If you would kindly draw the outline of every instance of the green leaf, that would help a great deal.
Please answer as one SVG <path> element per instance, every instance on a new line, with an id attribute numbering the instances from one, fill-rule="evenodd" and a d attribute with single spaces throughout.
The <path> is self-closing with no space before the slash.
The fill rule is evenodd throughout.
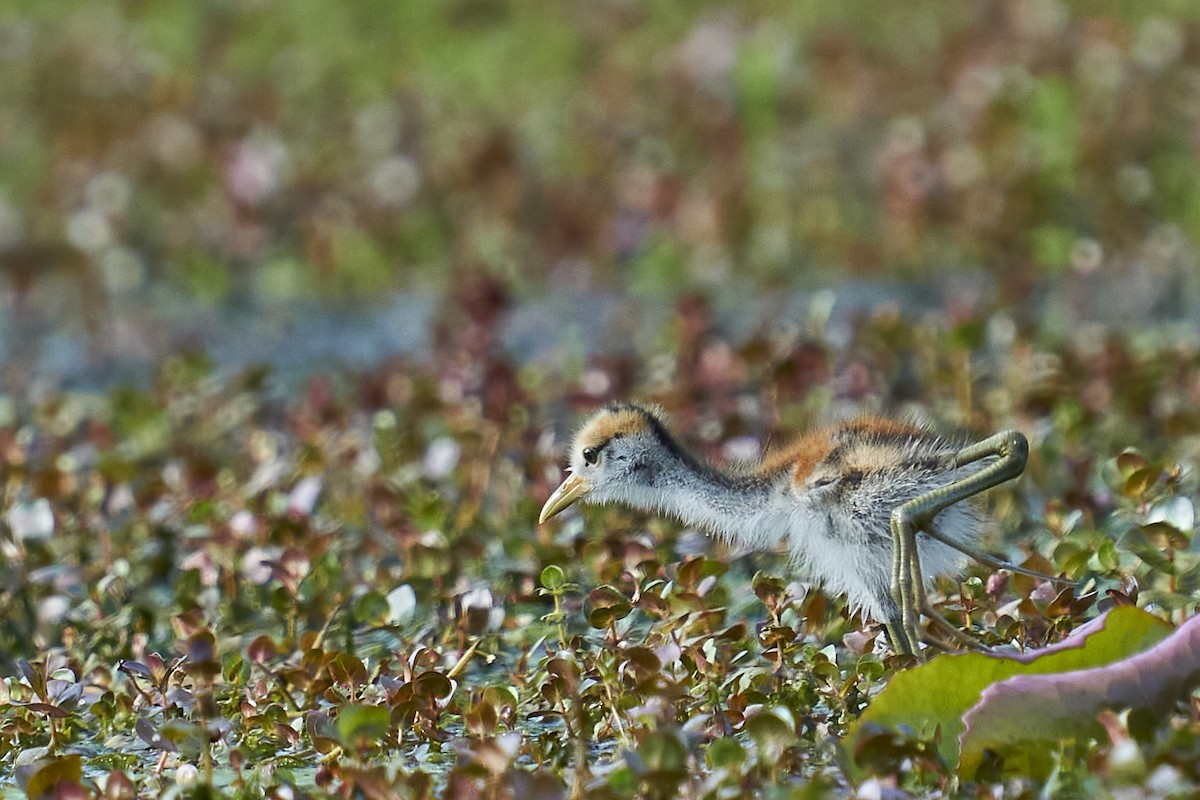
<path id="1" fill-rule="evenodd" d="M 364 624 L 373 625 L 386 621 L 388 614 L 388 600 L 378 591 L 368 591 L 357 599 L 354 604 L 353 615 L 356 621 Z"/>
<path id="2" fill-rule="evenodd" d="M 661 776 L 679 776 L 685 773 L 687 765 L 687 749 L 678 732 L 673 730 L 661 730 L 647 735 L 638 749 L 638 753 L 646 770 Z"/>
<path id="3" fill-rule="evenodd" d="M 1100 566 L 1104 571 L 1111 572 L 1115 571 L 1119 565 L 1119 555 L 1118 555 L 1115 542 L 1111 539 L 1106 538 L 1101 543 L 1096 552 L 1097 559 Z"/>
<path id="4" fill-rule="evenodd" d="M 587 619 L 592 626 L 599 629 L 607 628 L 612 622 L 625 618 L 632 610 L 632 604 L 621 592 L 614 587 L 606 585 L 594 589 L 589 595 L 588 600 L 591 607 L 587 614 Z"/>
<path id="5" fill-rule="evenodd" d="M 1130 529 L 1122 538 L 1121 543 L 1125 550 L 1136 555 L 1156 570 L 1169 574 L 1173 574 L 1177 571 L 1175 565 L 1170 561 L 1163 549 L 1153 542 L 1147 536 L 1154 531 L 1147 531 L 1145 525 Z"/>
<path id="6" fill-rule="evenodd" d="M 1139 497 L 1146 493 L 1157 480 L 1160 474 L 1158 469 L 1148 467 L 1136 470 L 1126 478 L 1123 491 L 1127 497 Z"/>
<path id="7" fill-rule="evenodd" d="M 553 591 L 561 588 L 565 583 L 565 574 L 561 567 L 552 564 L 544 568 L 540 576 L 540 583 L 545 589 Z"/>
<path id="8" fill-rule="evenodd" d="M 1064 672 L 1106 665 L 1147 649 L 1171 633 L 1169 624 L 1136 607 L 1120 607 L 1080 629 L 1058 645 L 1018 656 L 983 653 L 968 653 L 942 656 L 896 675 L 860 718 L 848 728 L 844 744 L 852 753 L 859 738 L 883 727 L 907 726 L 922 736 L 931 736 L 940 728 L 939 754 L 951 765 L 959 762 L 959 736 L 964 731 L 963 715 L 977 703 L 982 692 L 991 685 L 1014 676 Z"/>
<path id="9" fill-rule="evenodd" d="M 171 742 L 177 752 L 189 756 L 197 756 L 208 743 L 208 733 L 204 727 L 196 723 L 180 719 L 172 719 L 164 722 L 160 727 L 158 731 L 162 739 Z"/>
<path id="10" fill-rule="evenodd" d="M 454 690 L 454 683 L 443 674 L 431 670 L 420 674 L 413 682 L 413 691 L 416 696 L 440 701 L 449 698 Z"/>
<path id="11" fill-rule="evenodd" d="M 786 748 L 795 742 L 797 728 L 794 716 L 790 710 L 783 706 L 774 706 L 764 709 L 747 719 L 744 728 L 755 743 L 760 761 L 766 764 L 773 764 L 777 762 Z"/>
<path id="12" fill-rule="evenodd" d="M 1175 550 L 1186 549 L 1189 544 L 1189 537 L 1174 525 L 1166 521 L 1148 522 L 1140 528 L 1148 539 L 1161 549 L 1171 549 Z"/>
<path id="13" fill-rule="evenodd" d="M 714 769 L 737 769 L 746 759 L 745 749 L 737 740 L 731 737 L 721 737 L 711 742 L 706 749 L 706 755 L 709 765 Z"/>
<path id="14" fill-rule="evenodd" d="M 352 653 L 337 653 L 329 663 L 329 673 L 335 682 L 345 685 L 354 685 L 363 683 L 367 680 L 368 672 L 362 661 Z"/>
<path id="15" fill-rule="evenodd" d="M 388 710 L 379 706 L 359 704 L 347 704 L 340 708 L 337 719 L 337 729 L 339 737 L 346 747 L 355 750 L 362 750 L 378 744 L 388 733 L 390 725 L 390 718 Z"/>
<path id="16" fill-rule="evenodd" d="M 1076 232 L 1071 228 L 1050 224 L 1046 224 L 1032 230 L 1029 235 L 1031 249 L 1034 259 L 1043 267 L 1052 272 L 1064 270 L 1069 261 L 1071 249 L 1076 239 Z"/>
<path id="17" fill-rule="evenodd" d="M 1141 453 L 1132 448 L 1128 448 L 1116 457 L 1116 465 L 1123 479 L 1127 479 L 1135 472 L 1148 466 L 1148 461 Z"/>
<path id="18" fill-rule="evenodd" d="M 233 652 L 226 652 L 222 658 L 222 676 L 226 683 L 239 684 L 248 680 L 251 674 L 249 665 L 241 653 Z"/>

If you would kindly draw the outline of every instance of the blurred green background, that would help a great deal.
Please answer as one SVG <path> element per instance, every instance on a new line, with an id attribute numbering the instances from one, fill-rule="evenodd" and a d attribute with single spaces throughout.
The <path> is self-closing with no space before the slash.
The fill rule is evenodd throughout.
<path id="1" fill-rule="evenodd" d="M 466 318 L 500 314 L 500 342 L 517 356 L 560 363 L 569 355 L 635 346 L 685 298 L 703 297 L 732 328 L 750 329 L 801 316 L 815 290 L 833 290 L 835 314 L 895 299 L 903 311 L 1008 311 L 1017 319 L 1063 332 L 1087 320 L 1141 325 L 1200 318 L 1195 246 L 1200 227 L 1200 7 L 1191 2 L 783 2 L 404 0 L 254 2 L 8 0 L 0 9 L 0 343 L 6 391 L 125 377 L 181 347 L 207 350 L 220 363 L 272 362 L 305 366 L 323 358 L 370 362 L 395 351 L 420 353 L 437 346 L 439 327 L 461 328 Z"/>

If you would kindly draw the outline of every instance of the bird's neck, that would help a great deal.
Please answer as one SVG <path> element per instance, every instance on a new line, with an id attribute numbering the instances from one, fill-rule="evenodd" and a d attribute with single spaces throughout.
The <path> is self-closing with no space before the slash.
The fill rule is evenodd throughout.
<path id="1" fill-rule="evenodd" d="M 738 538 L 747 522 L 767 508 L 773 486 L 757 476 L 735 474 L 718 468 L 676 445 L 670 448 L 670 456 L 658 465 L 656 473 L 648 476 L 646 482 L 625 501 L 641 509 L 668 514 L 689 525 L 701 528 L 725 537 Z"/>

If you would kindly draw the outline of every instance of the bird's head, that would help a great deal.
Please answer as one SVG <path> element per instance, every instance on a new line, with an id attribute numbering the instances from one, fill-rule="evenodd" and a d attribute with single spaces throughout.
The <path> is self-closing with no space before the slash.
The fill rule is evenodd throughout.
<path id="1" fill-rule="evenodd" d="M 624 502 L 636 505 L 637 496 L 652 486 L 666 459 L 670 457 L 673 443 L 662 424 L 660 411 L 633 404 L 615 404 L 606 407 L 592 416 L 577 433 L 571 446 L 568 476 L 547 500 L 540 514 L 539 523 L 544 522 L 579 500 L 597 503 Z"/>

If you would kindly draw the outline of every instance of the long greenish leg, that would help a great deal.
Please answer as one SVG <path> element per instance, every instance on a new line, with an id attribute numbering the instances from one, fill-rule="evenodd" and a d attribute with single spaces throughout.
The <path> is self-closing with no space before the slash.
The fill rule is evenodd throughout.
<path id="1" fill-rule="evenodd" d="M 918 614 L 924 597 L 916 545 L 916 532 L 947 507 L 1018 476 L 1024 470 L 1028 455 L 1028 442 L 1024 435 L 1016 431 L 1005 431 L 961 450 L 946 464 L 946 468 L 952 470 L 989 457 L 997 457 L 995 462 L 964 478 L 933 490 L 901 505 L 892 512 L 891 519 L 894 552 L 892 594 L 899 608 L 900 623 L 906 637 L 915 650 L 918 640 Z"/>
<path id="2" fill-rule="evenodd" d="M 891 524 L 894 547 L 899 557 L 900 562 L 898 575 L 894 576 L 892 591 L 899 610 L 900 624 L 906 640 L 911 643 L 912 650 L 907 651 L 919 656 L 918 599 L 913 585 L 922 578 L 919 573 L 915 574 L 913 554 L 916 549 L 914 517 L 910 507 L 928 495 L 923 495 L 897 508 L 891 516 Z"/>
<path id="3" fill-rule="evenodd" d="M 918 649 L 917 641 L 910 639 L 904 623 L 903 607 L 900 599 L 903 593 L 902 585 L 905 566 L 908 562 L 908 549 L 903 539 L 897 536 L 893 519 L 893 537 L 894 541 L 891 583 L 891 593 L 897 604 L 896 611 L 886 624 L 888 636 L 895 651 L 902 654 L 915 654 Z"/>
<path id="4" fill-rule="evenodd" d="M 895 652 L 901 654 L 915 654 L 917 651 L 916 643 L 909 641 L 899 616 L 890 619 L 884 623 L 885 630 L 890 644 Z"/>
<path id="5" fill-rule="evenodd" d="M 938 637 L 930 635 L 925 635 L 922 640 L 925 644 L 938 650 L 945 653 L 954 653 L 961 652 L 962 648 L 958 647 L 951 643 Z"/>
<path id="6" fill-rule="evenodd" d="M 921 566 L 919 548 L 917 544 L 917 533 L 914 529 L 912 544 L 910 548 L 911 560 L 912 588 L 914 613 L 912 622 L 915 634 L 921 641 L 931 642 L 931 637 L 923 636 L 920 627 L 920 613 L 930 616 L 932 621 L 939 623 L 946 627 L 951 627 L 940 616 L 934 617 L 929 613 L 930 604 L 928 600 L 923 578 L 923 571 Z M 951 649 L 947 646 L 942 649 Z"/>
<path id="7" fill-rule="evenodd" d="M 1005 561 L 964 543 L 956 541 L 948 537 L 930 521 L 923 526 L 922 530 L 932 538 L 961 552 L 971 558 L 993 569 L 1004 569 L 1020 574 L 1061 584 L 1075 584 L 1073 580 L 1054 576 L 1017 566 Z"/>
<path id="8" fill-rule="evenodd" d="M 989 648 L 981 644 L 969 635 L 960 630 L 947 620 L 926 601 L 921 606 L 921 610 L 930 621 L 932 625 L 940 630 L 952 640 L 962 647 L 986 652 Z"/>

